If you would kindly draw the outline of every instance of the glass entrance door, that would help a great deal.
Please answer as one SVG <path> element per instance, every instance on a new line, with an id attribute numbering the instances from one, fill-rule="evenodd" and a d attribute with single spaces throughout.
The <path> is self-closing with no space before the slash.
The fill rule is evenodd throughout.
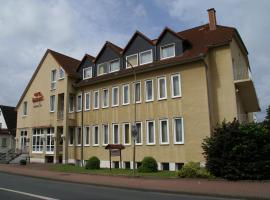
<path id="1" fill-rule="evenodd" d="M 20 138 L 20 148 L 22 152 L 26 152 L 27 150 L 27 131 L 21 131 Z"/>

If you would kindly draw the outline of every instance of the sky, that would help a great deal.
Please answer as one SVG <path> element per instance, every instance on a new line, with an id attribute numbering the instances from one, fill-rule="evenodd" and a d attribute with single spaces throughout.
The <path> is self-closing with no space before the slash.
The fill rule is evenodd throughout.
<path id="1" fill-rule="evenodd" d="M 256 113 L 258 120 L 262 120 L 265 115 L 265 111 L 270 103 L 270 44 L 269 40 L 270 26 L 270 0 L 264 0 L 188 0 L 95 0 L 23 0 L 0 0 L 0 104 L 15 106 L 39 62 L 47 49 L 52 49 L 78 59 L 82 58 L 85 53 L 96 56 L 99 51 L 106 41 L 110 41 L 120 46 L 124 47 L 134 32 L 138 30 L 153 39 L 157 37 L 166 25 L 177 32 L 203 24 L 208 23 L 207 8 L 216 8 L 217 23 L 221 25 L 236 27 L 240 34 L 248 50 L 252 76 L 254 81 L 262 112 Z"/>

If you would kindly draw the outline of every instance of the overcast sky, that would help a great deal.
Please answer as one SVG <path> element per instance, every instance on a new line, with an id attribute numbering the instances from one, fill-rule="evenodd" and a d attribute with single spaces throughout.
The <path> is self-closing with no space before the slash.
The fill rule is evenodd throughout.
<path id="1" fill-rule="evenodd" d="M 0 0 L 0 104 L 15 106 L 30 78 L 46 50 L 49 48 L 79 59 L 86 53 L 96 56 L 106 40 L 110 41 L 122 47 L 128 42 L 135 30 L 139 30 L 151 38 L 156 38 L 162 30 L 166 26 L 178 31 L 197 26 L 208 22 L 207 9 L 213 7 L 217 10 L 217 22 L 221 25 L 232 26 L 237 28 L 248 50 L 251 69 L 262 111 L 256 115 L 260 120 L 264 118 L 266 108 L 270 103 L 270 44 L 269 40 L 270 26 L 269 20 L 270 0 L 264 0 L 257 1 L 251 0 L 199 0 L 162 0 L 150 1 L 140 0 L 136 1 L 126 0 L 99 0 L 95 1 L 85 0 L 75 0 L 71 1 L 59 0 L 26 0 L 22 1 Z"/>

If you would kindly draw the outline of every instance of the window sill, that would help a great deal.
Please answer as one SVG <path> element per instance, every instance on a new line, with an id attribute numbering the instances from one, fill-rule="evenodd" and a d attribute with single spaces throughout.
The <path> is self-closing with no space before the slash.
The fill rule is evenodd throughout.
<path id="1" fill-rule="evenodd" d="M 153 143 L 148 143 L 145 145 L 149 146 L 153 146 L 157 144 Z"/>
<path id="2" fill-rule="evenodd" d="M 160 143 L 160 145 L 169 145 L 171 143 L 167 142 L 169 143 Z"/>
<path id="3" fill-rule="evenodd" d="M 99 147 L 99 144 L 94 144 L 91 146 L 95 147 Z"/>
<path id="4" fill-rule="evenodd" d="M 168 59 L 173 58 L 176 56 L 175 55 L 171 56 L 162 58 L 160 58 L 160 60 L 164 60 Z"/>
<path id="5" fill-rule="evenodd" d="M 101 108 L 104 109 L 109 108 L 109 106 L 108 106 L 104 107 Z"/>
<path id="6" fill-rule="evenodd" d="M 167 100 L 167 97 L 163 98 L 158 98 L 158 102 L 159 101 Z"/>
<path id="7" fill-rule="evenodd" d="M 142 146 L 142 143 L 136 143 L 136 146 Z"/>
<path id="8" fill-rule="evenodd" d="M 154 99 L 150 100 L 145 100 L 146 103 L 149 103 L 154 102 Z"/>
<path id="9" fill-rule="evenodd" d="M 98 110 L 99 108 L 100 107 L 96 108 L 93 108 L 93 110 Z"/>
<path id="10" fill-rule="evenodd" d="M 64 76 L 63 78 L 59 78 L 58 81 L 64 80 Z"/>
<path id="11" fill-rule="evenodd" d="M 90 111 L 90 109 L 86 109 L 84 110 L 85 112 Z"/>
<path id="12" fill-rule="evenodd" d="M 25 118 L 29 115 L 22 115 L 22 118 Z"/>
<path id="13" fill-rule="evenodd" d="M 124 103 L 126 104 L 122 104 L 122 106 L 126 106 L 131 104 L 129 103 Z"/>
<path id="14" fill-rule="evenodd" d="M 179 95 L 181 96 L 174 96 L 170 97 L 173 99 L 180 98 L 183 96 Z"/>
<path id="15" fill-rule="evenodd" d="M 84 147 L 90 147 L 90 144 L 84 144 Z"/>
<path id="16" fill-rule="evenodd" d="M 174 142 L 175 145 L 184 145 L 184 142 Z"/>
<path id="17" fill-rule="evenodd" d="M 43 151 L 32 151 L 32 154 L 43 154 Z"/>
<path id="18" fill-rule="evenodd" d="M 115 105 L 110 106 L 112 107 L 119 107 L 119 104 Z"/>
<path id="19" fill-rule="evenodd" d="M 73 144 L 68 144 L 69 147 L 73 147 L 75 145 Z"/>

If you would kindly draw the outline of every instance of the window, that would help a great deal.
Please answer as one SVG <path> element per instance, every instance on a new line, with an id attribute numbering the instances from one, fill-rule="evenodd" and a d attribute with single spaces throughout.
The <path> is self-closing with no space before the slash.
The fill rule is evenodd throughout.
<path id="1" fill-rule="evenodd" d="M 136 122 L 136 124 L 138 132 L 136 139 L 136 143 L 137 145 L 141 145 L 142 143 L 142 123 L 140 122 Z"/>
<path id="2" fill-rule="evenodd" d="M 88 93 L 85 93 L 85 109 L 86 111 L 90 110 L 90 92 L 86 92 Z"/>
<path id="3" fill-rule="evenodd" d="M 98 74 L 97 72 L 98 76 L 101 75 L 105 74 L 109 72 L 108 65 L 108 63 L 101 63 L 103 64 L 99 64 L 98 67 Z"/>
<path id="4" fill-rule="evenodd" d="M 74 128 L 73 127 L 69 127 L 69 145 L 73 145 L 74 143 Z"/>
<path id="5" fill-rule="evenodd" d="M 91 127 L 87 126 L 85 127 L 84 128 L 84 146 L 89 146 L 90 144 L 90 128 Z"/>
<path id="6" fill-rule="evenodd" d="M 148 50 L 148 51 L 141 52 L 140 55 L 140 65 L 141 65 L 153 62 L 152 50 Z"/>
<path id="7" fill-rule="evenodd" d="M 98 146 L 99 144 L 99 127 L 97 126 L 93 126 L 93 146 Z"/>
<path id="8" fill-rule="evenodd" d="M 23 116 L 27 116 L 28 112 L 27 113 L 28 109 L 28 106 L 27 101 L 24 101 L 23 104 Z"/>
<path id="9" fill-rule="evenodd" d="M 124 164 L 124 168 L 126 169 L 130 169 L 130 162 L 129 161 L 125 161 Z"/>
<path id="10" fill-rule="evenodd" d="M 131 136 L 130 123 L 124 123 L 123 126 L 123 142 L 125 145 L 129 145 L 131 144 L 130 137 Z"/>
<path id="11" fill-rule="evenodd" d="M 183 122 L 183 118 L 174 118 L 173 121 L 174 136 L 174 140 L 175 144 L 183 144 L 184 142 L 184 137 Z"/>
<path id="12" fill-rule="evenodd" d="M 77 135 L 76 139 L 76 143 L 78 147 L 79 146 L 81 145 L 82 135 L 81 127 L 77 127 L 76 131 L 77 129 L 76 137 Z"/>
<path id="13" fill-rule="evenodd" d="M 64 69 L 61 67 L 60 66 L 59 73 L 59 80 L 60 80 L 64 79 L 65 73 Z"/>
<path id="14" fill-rule="evenodd" d="M 107 124 L 104 124 L 103 127 L 103 145 L 107 145 L 109 142 L 109 128 Z"/>
<path id="15" fill-rule="evenodd" d="M 120 59 L 117 59 L 110 62 L 110 72 L 113 72 L 121 70 L 120 69 Z"/>
<path id="16" fill-rule="evenodd" d="M 2 138 L 2 142 L 1 146 L 3 147 L 7 147 L 7 138 Z"/>
<path id="17" fill-rule="evenodd" d="M 126 56 L 126 68 L 129 68 L 138 66 L 138 54 L 136 54 L 132 55 Z"/>
<path id="18" fill-rule="evenodd" d="M 53 139 L 54 135 L 54 128 L 49 128 L 47 129 L 46 140 L 46 152 L 48 152 L 52 153 L 54 150 L 54 137 Z"/>
<path id="19" fill-rule="evenodd" d="M 152 145 L 150 144 L 155 144 L 155 122 L 153 121 L 146 121 L 146 125 L 147 139 L 147 144 Z"/>
<path id="20" fill-rule="evenodd" d="M 69 98 L 69 110 L 70 114 L 72 112 L 74 112 L 74 102 L 75 104 L 74 100 L 74 96 L 72 95 L 70 95 Z"/>
<path id="21" fill-rule="evenodd" d="M 87 79 L 92 78 L 92 67 L 87 67 L 89 68 L 83 68 L 83 80 Z"/>
<path id="22" fill-rule="evenodd" d="M 166 99 L 167 98 L 167 94 L 166 81 L 166 77 L 158 77 L 158 100 Z"/>
<path id="23" fill-rule="evenodd" d="M 169 171 L 169 163 L 161 163 L 161 167 L 163 171 Z"/>
<path id="24" fill-rule="evenodd" d="M 39 152 L 37 153 L 41 153 L 43 150 L 43 129 L 35 129 L 33 130 L 32 141 L 32 151 L 36 153 Z"/>
<path id="25" fill-rule="evenodd" d="M 107 89 L 103 89 L 103 92 L 102 105 L 103 108 L 107 108 L 109 105 L 109 90 Z"/>
<path id="26" fill-rule="evenodd" d="M 55 95 L 51 95 L 53 96 L 50 96 L 50 112 L 54 112 L 55 110 Z"/>
<path id="27" fill-rule="evenodd" d="M 77 104 L 76 108 L 77 106 L 77 112 L 82 110 L 82 95 L 80 94 L 78 96 L 77 94 L 77 99 L 76 106 Z"/>
<path id="28" fill-rule="evenodd" d="M 145 83 L 145 100 L 146 102 L 153 101 L 153 95 L 154 97 L 153 92 L 153 80 L 146 80 Z"/>
<path id="29" fill-rule="evenodd" d="M 167 119 L 162 119 L 164 120 L 160 120 L 160 143 L 163 144 L 169 144 L 169 134 L 168 136 L 169 132 L 168 121 Z"/>
<path id="30" fill-rule="evenodd" d="M 93 107 L 93 109 L 98 109 L 99 107 L 99 91 L 94 91 L 93 102 L 94 102 Z"/>
<path id="31" fill-rule="evenodd" d="M 161 59 L 163 59 L 170 58 L 175 56 L 175 44 L 170 44 L 168 45 L 162 46 L 160 49 L 160 55 Z"/>
<path id="32" fill-rule="evenodd" d="M 138 83 L 134 84 L 134 100 L 136 103 L 140 103 L 141 101 L 141 83 L 140 82 L 136 82 Z"/>
<path id="33" fill-rule="evenodd" d="M 130 101 L 129 88 L 129 84 L 125 84 L 127 85 L 123 85 L 122 90 L 123 95 L 123 99 L 122 102 L 123 100 L 122 104 L 124 105 L 128 105 Z"/>
<path id="34" fill-rule="evenodd" d="M 113 144 L 119 144 L 119 125 L 117 124 L 113 124 Z"/>
<path id="35" fill-rule="evenodd" d="M 57 89 L 56 88 L 56 75 L 57 71 L 56 70 L 52 70 L 51 73 L 51 90 Z"/>
<path id="36" fill-rule="evenodd" d="M 181 83 L 180 74 L 175 74 L 171 76 L 171 94 L 172 98 L 180 97 L 181 95 Z"/>
<path id="37" fill-rule="evenodd" d="M 113 87 L 112 90 L 112 106 L 118 106 L 119 104 L 119 87 Z"/>

